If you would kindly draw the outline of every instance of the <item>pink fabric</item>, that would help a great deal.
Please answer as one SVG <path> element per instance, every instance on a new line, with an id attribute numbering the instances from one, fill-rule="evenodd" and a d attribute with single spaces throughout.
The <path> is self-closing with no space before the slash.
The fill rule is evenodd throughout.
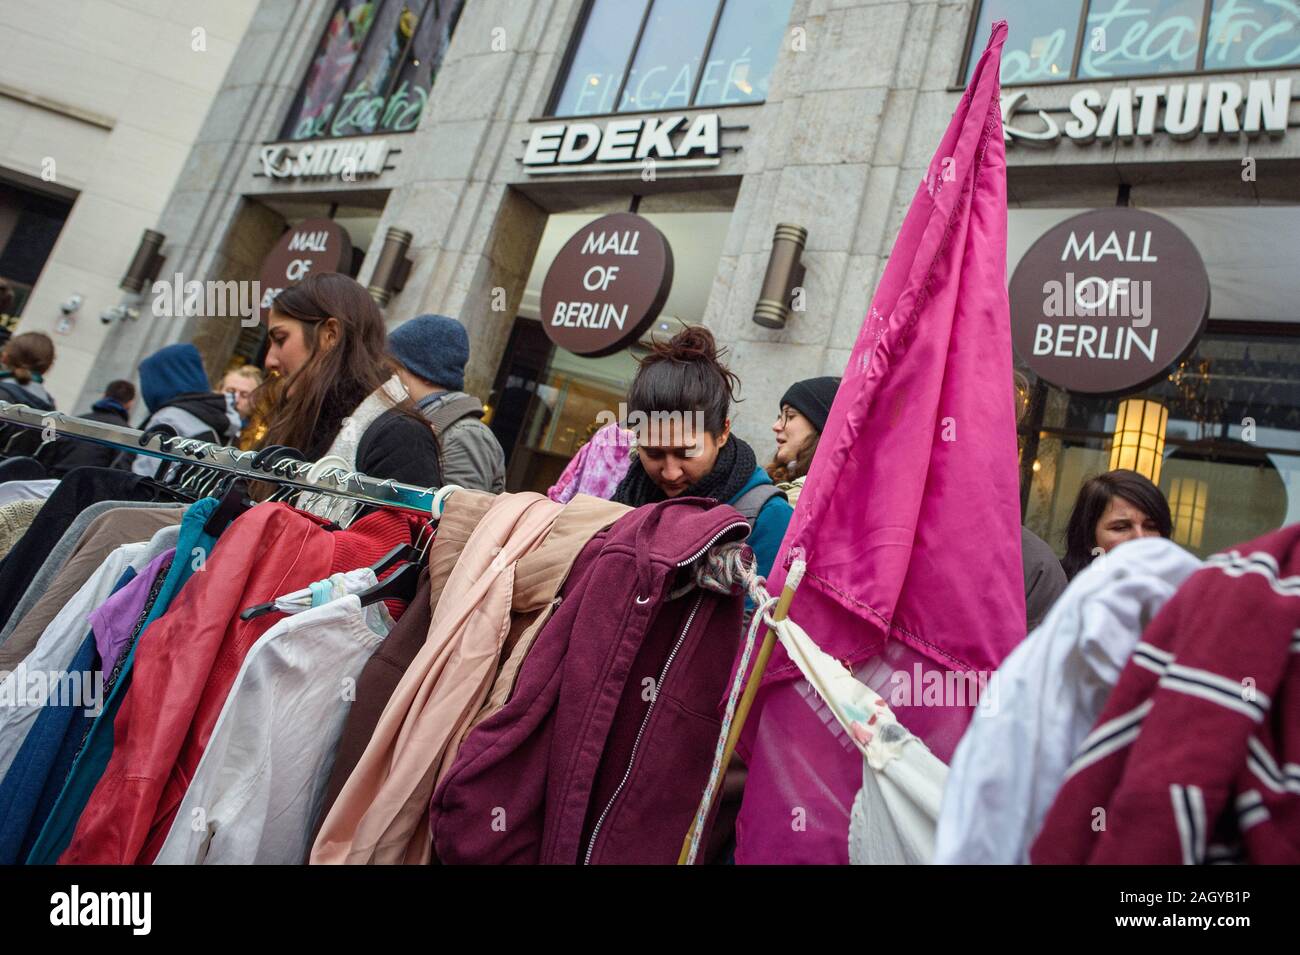
<path id="1" fill-rule="evenodd" d="M 779 593 L 792 560 L 802 556 L 808 566 L 789 613 L 829 654 L 855 666 L 883 653 L 888 661 L 899 643 L 943 670 L 992 672 L 1025 633 L 1016 439 L 1006 272 L 1006 181 L 998 73 L 1007 24 L 999 22 L 913 200 L 838 389 L 821 443 L 769 580 L 770 592 Z M 779 645 L 766 670 L 761 706 L 751 713 L 740 751 L 749 766 L 736 861 L 846 861 L 847 810 L 815 851 L 791 826 L 794 809 L 832 820 L 853 776 L 861 777 L 861 755 L 825 742 L 826 730 L 807 720 L 786 684 L 800 674 Z M 970 716 L 969 706 L 933 705 L 896 710 L 899 720 L 946 760 Z M 800 783 L 792 785 L 791 764 L 798 761 Z M 782 747 L 758 745 L 781 737 Z"/>
<path id="2" fill-rule="evenodd" d="M 617 423 L 611 423 L 598 430 L 569 463 L 557 482 L 548 490 L 547 495 L 554 502 L 565 503 L 580 493 L 609 500 L 630 467 L 630 451 L 633 432 L 622 429 Z"/>

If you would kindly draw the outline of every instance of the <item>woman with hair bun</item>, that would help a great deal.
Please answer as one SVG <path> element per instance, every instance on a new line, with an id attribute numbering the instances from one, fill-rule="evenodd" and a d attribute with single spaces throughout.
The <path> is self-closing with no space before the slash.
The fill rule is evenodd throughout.
<path id="1" fill-rule="evenodd" d="M 752 526 L 748 542 L 756 556 L 759 574 L 768 575 L 794 510 L 757 461 L 753 448 L 730 431 L 729 409 L 740 381 L 723 363 L 713 335 L 704 327 L 692 326 L 683 330 L 667 342 L 655 342 L 650 355 L 642 359 L 628 396 L 629 426 L 637 426 L 637 454 L 611 499 L 636 507 L 680 496 L 709 497 L 737 508 Z"/>

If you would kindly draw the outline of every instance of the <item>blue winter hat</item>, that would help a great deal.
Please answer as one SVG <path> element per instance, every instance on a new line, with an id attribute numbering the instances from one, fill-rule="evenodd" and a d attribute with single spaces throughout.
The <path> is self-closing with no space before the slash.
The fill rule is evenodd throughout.
<path id="1" fill-rule="evenodd" d="M 180 394 L 210 392 L 210 387 L 200 354 L 195 346 L 189 343 L 179 343 L 164 347 L 143 360 L 139 367 L 141 394 L 148 409 L 153 412 Z"/>
<path id="2" fill-rule="evenodd" d="M 450 317 L 426 313 L 410 320 L 391 332 L 388 337 L 388 348 L 392 356 L 410 372 L 430 383 L 451 390 L 462 390 L 464 386 L 464 369 L 469 357 L 469 338 L 465 327 L 458 321 Z"/>

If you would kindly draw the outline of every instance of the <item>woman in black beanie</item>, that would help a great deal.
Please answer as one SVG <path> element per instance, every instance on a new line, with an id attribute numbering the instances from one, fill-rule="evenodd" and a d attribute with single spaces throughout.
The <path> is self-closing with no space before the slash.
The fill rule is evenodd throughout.
<path id="1" fill-rule="evenodd" d="M 809 470 L 841 379 L 837 377 L 820 377 L 796 382 L 787 391 L 780 401 L 780 414 L 772 426 L 777 445 L 773 461 L 766 469 L 769 476 L 786 495 L 791 505 L 795 505 Z"/>

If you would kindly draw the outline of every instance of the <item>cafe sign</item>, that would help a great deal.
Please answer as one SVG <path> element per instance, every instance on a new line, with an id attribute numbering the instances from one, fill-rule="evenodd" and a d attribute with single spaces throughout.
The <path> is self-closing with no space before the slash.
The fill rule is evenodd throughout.
<path id="1" fill-rule="evenodd" d="M 541 318 L 546 335 L 557 345 L 579 355 L 594 357 L 612 354 L 640 338 L 658 316 L 668 296 L 673 280 L 673 255 L 665 236 L 647 220 L 632 213 L 620 213 L 601 217 L 581 229 L 565 243 L 548 270 L 541 291 Z"/>
<path id="2" fill-rule="evenodd" d="M 1153 213 L 1125 207 L 1086 212 L 1058 224 L 1035 242 L 1021 260 L 1009 284 L 1013 343 L 1020 358 L 1042 379 L 1073 392 L 1103 394 L 1132 391 L 1158 379 L 1198 341 L 1208 316 L 1211 289 L 1205 266 L 1195 246 L 1179 228 Z"/>
<path id="3" fill-rule="evenodd" d="M 260 274 L 261 300 L 260 305 L 263 321 L 275 297 L 287 287 L 297 284 L 309 275 L 330 272 L 349 271 L 352 258 L 352 243 L 346 230 L 337 222 L 330 219 L 319 218 L 306 220 L 285 233 L 264 260 Z"/>
<path id="4" fill-rule="evenodd" d="M 277 180 L 293 180 L 337 178 L 349 183 L 358 179 L 378 177 L 386 168 L 390 154 L 395 153 L 387 138 L 313 142 L 304 144 L 281 143 L 264 145 L 260 152 L 260 171 L 254 174 Z"/>
<path id="5" fill-rule="evenodd" d="M 720 164 L 720 140 L 721 126 L 719 113 L 708 113 L 689 118 L 685 115 L 651 116 L 608 120 L 603 124 L 580 122 L 545 124 L 533 127 L 522 161 L 527 172 L 534 175 L 595 171 L 642 170 L 650 160 L 657 169 L 714 167 Z"/>
<path id="6" fill-rule="evenodd" d="M 1037 121 L 1025 117 L 1034 113 L 1025 90 L 1010 91 L 1000 98 L 1005 141 L 1046 146 L 1054 145 L 1063 137 L 1081 145 L 1093 142 L 1132 141 L 1135 137 L 1149 142 L 1159 132 L 1181 141 L 1201 135 L 1213 137 L 1268 134 L 1278 138 L 1286 132 L 1291 95 L 1291 77 L 1256 79 L 1244 84 L 1235 80 L 1203 80 L 1114 87 L 1107 95 L 1092 87 L 1077 91 L 1067 107 L 1072 119 L 1060 121 L 1047 110 L 1037 109 Z"/>

